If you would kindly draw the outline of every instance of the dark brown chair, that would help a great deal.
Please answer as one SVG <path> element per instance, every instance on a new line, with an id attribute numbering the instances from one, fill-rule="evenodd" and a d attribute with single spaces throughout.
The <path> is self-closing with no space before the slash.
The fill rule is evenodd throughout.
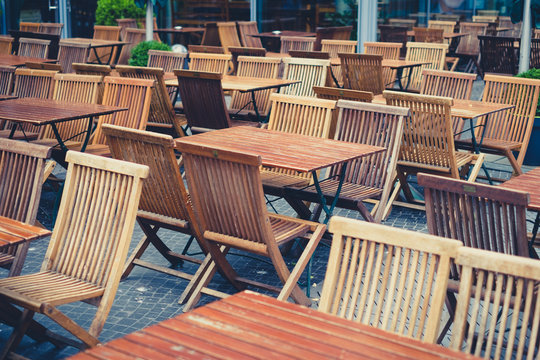
<path id="1" fill-rule="evenodd" d="M 228 50 L 232 56 L 233 70 L 233 74 L 236 74 L 238 66 L 238 56 L 248 56 L 265 57 L 266 53 L 266 49 L 262 48 L 240 47 L 229 47 Z"/>
<path id="2" fill-rule="evenodd" d="M 439 43 L 443 43 L 443 29 L 432 28 L 428 28 L 414 27 L 413 29 L 414 33 L 414 37 L 416 42 L 426 42 Z"/>
<path id="3" fill-rule="evenodd" d="M 240 38 L 244 47 L 261 48 L 263 47 L 260 38 L 250 35 L 259 34 L 256 21 L 237 21 L 238 30 L 240 35 Z"/>
<path id="4" fill-rule="evenodd" d="M 0 95 L 11 95 L 13 86 L 14 75 L 16 68 L 11 66 L 8 66 L 0 65 Z"/>
<path id="5" fill-rule="evenodd" d="M 406 52 L 406 44 L 408 40 L 407 32 L 408 28 L 404 26 L 384 25 L 379 25 L 380 37 L 380 41 L 382 42 L 403 43 L 402 47 L 400 51 L 400 56 L 405 58 Z"/>
<path id="6" fill-rule="evenodd" d="M 536 68 L 536 69 L 540 68 L 540 39 L 531 38 L 530 59 L 530 63 L 529 67 L 532 68 Z"/>
<path id="7" fill-rule="evenodd" d="M 69 73 L 74 72 L 72 66 L 73 63 L 84 63 L 88 60 L 90 48 L 90 44 L 68 43 L 61 41 L 59 47 L 58 61 L 62 68 L 64 73 Z"/>
<path id="8" fill-rule="evenodd" d="M 343 26 L 341 27 L 321 27 L 316 29 L 316 38 L 313 49 L 316 51 L 321 51 L 321 42 L 323 39 L 344 40 L 350 40 L 351 34 L 353 27 L 351 26 Z"/>
<path id="9" fill-rule="evenodd" d="M 385 87 L 383 80 L 382 69 L 382 55 L 358 54 L 345 54 L 338 54 L 340 59 L 343 76 L 344 88 L 355 90 L 366 91 L 372 92 L 374 95 L 381 94 Z"/>
<path id="10" fill-rule="evenodd" d="M 483 74 L 488 73 L 509 74 L 513 75 L 517 74 L 518 68 L 519 49 L 516 49 L 515 44 L 519 39 L 508 37 L 491 36 L 483 35 L 479 35 L 478 38 L 480 41 L 480 64 Z"/>
<path id="11" fill-rule="evenodd" d="M 291 57 L 302 58 L 323 59 L 330 59 L 330 56 L 328 52 L 314 51 L 289 50 L 289 54 Z"/>
<path id="12" fill-rule="evenodd" d="M 373 93 L 370 92 L 354 90 L 338 88 L 330 87 L 326 87 L 314 86 L 313 90 L 318 98 L 324 99 L 335 100 L 346 100 L 366 102 L 372 102 L 373 98 Z"/>
<path id="13" fill-rule="evenodd" d="M 225 50 L 223 47 L 217 46 L 197 45 L 188 45 L 188 49 L 189 53 L 206 53 L 221 54 L 225 54 Z"/>

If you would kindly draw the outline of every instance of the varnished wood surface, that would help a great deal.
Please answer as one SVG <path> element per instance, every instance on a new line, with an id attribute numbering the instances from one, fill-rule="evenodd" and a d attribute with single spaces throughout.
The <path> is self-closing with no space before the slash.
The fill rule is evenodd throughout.
<path id="1" fill-rule="evenodd" d="M 458 38 L 461 37 L 469 35 L 469 33 L 458 33 L 444 32 L 443 34 L 443 38 L 448 39 Z M 414 37 L 414 30 L 411 30 L 407 31 L 407 36 L 412 37 Z"/>
<path id="2" fill-rule="evenodd" d="M 14 99 L 18 98 L 16 97 L 18 96 L 11 95 L 0 95 L 0 101 Z"/>
<path id="3" fill-rule="evenodd" d="M 415 67 L 431 63 L 427 61 L 412 61 L 397 59 L 383 59 L 382 62 L 382 67 L 387 67 L 393 69 L 402 69 Z"/>
<path id="4" fill-rule="evenodd" d="M 52 63 L 56 62 L 56 60 L 40 58 L 29 57 L 23 56 L 11 55 L 1 54 L 0 57 L 0 65 L 13 66 L 21 66 L 25 65 L 26 62 L 38 62 L 42 63 L 43 62 Z"/>
<path id="5" fill-rule="evenodd" d="M 38 227 L 34 226 L 15 220 L 6 217 L 0 216 L 0 249 L 5 246 L 18 244 L 26 241 L 30 241 L 39 239 L 50 235 L 51 231 Z"/>
<path id="6" fill-rule="evenodd" d="M 267 32 L 256 34 L 249 34 L 249 36 L 257 37 L 264 38 L 262 37 L 273 38 L 279 38 L 282 36 L 289 36 L 310 37 L 315 37 L 317 33 L 309 32 L 295 31 L 283 30 L 285 31 L 281 31 L 278 33 L 271 32 Z"/>
<path id="7" fill-rule="evenodd" d="M 181 29 L 175 28 L 166 28 L 154 29 L 153 31 L 157 33 L 189 33 L 200 32 L 204 32 L 205 29 L 200 27 L 182 27 Z"/>
<path id="8" fill-rule="evenodd" d="M 4 120 L 34 124 L 39 126 L 52 123 L 79 119 L 94 116 L 106 115 L 114 112 L 127 110 L 127 108 L 112 106 L 93 104 L 76 103 L 63 101 L 57 101 L 48 99 L 26 98 L 20 98 L 18 99 L 8 100 L 0 102 L 0 119 Z"/>
<path id="9" fill-rule="evenodd" d="M 250 77 L 244 77 L 224 75 L 221 82 L 223 90 L 234 90 L 244 92 L 258 91 L 290 85 L 301 82 L 298 80 L 271 79 Z M 176 77 L 172 78 L 175 74 L 167 73 L 165 78 L 169 78 L 165 82 L 167 86 L 178 86 L 178 80 Z"/>
<path id="10" fill-rule="evenodd" d="M 217 149 L 235 151 L 255 155 L 260 155 L 262 159 L 262 165 L 266 166 L 299 171 L 300 172 L 309 172 L 379 152 L 385 149 L 380 147 L 345 142 L 277 131 L 242 126 L 224 129 L 187 137 L 176 139 L 176 143 L 187 143 Z"/>
<path id="11" fill-rule="evenodd" d="M 65 38 L 67 39 L 62 39 L 60 43 L 72 43 L 85 44 L 89 44 L 91 48 L 98 48 L 105 47 L 118 46 L 128 44 L 127 42 L 112 40 L 97 39 L 83 38 Z"/>
<path id="12" fill-rule="evenodd" d="M 271 358 L 326 359 L 477 359 L 470 355 L 448 349 L 438 345 L 428 344 L 371 327 L 290 303 L 282 302 L 264 295 L 246 291 L 173 318 L 113 341 L 103 346 L 98 346 L 72 357 L 76 360 L 91 359 L 182 358 L 189 359 L 212 358 L 235 359 Z"/>
<path id="13" fill-rule="evenodd" d="M 540 212 L 540 166 L 528 172 L 524 173 L 509 180 L 500 185 L 502 187 L 528 192 L 530 196 L 530 201 L 528 205 L 529 209 Z"/>

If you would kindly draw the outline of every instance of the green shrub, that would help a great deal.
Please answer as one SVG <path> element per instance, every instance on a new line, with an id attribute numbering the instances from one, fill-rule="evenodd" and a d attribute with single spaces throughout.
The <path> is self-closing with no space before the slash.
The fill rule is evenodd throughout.
<path id="1" fill-rule="evenodd" d="M 145 16 L 145 12 L 144 9 L 140 8 L 135 5 L 134 0 L 98 0 L 97 4 L 95 25 L 100 25 L 117 26 L 116 19 L 127 18 L 132 18 L 137 19 Z"/>
<path id="2" fill-rule="evenodd" d="M 155 41 L 146 41 L 141 43 L 140 43 L 131 50 L 131 56 L 129 60 L 129 65 L 134 66 L 147 66 L 148 58 L 148 50 L 160 50 L 171 51 L 171 48 L 166 44 Z"/>
<path id="3" fill-rule="evenodd" d="M 536 79 L 540 79 L 540 69 L 539 69 L 534 68 L 530 69 L 515 76 L 517 76 L 518 77 Z M 540 116 L 540 99 L 537 105 L 536 116 Z"/>

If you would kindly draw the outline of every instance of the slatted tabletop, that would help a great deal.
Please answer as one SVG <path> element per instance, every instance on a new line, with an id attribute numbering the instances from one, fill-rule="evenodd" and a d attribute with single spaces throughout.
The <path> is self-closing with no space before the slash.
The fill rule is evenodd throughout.
<path id="1" fill-rule="evenodd" d="M 268 79 L 261 78 L 245 77 L 226 75 L 221 80 L 223 90 L 236 90 L 242 92 L 250 92 L 286 86 L 301 82 L 298 80 Z M 174 87 L 178 86 L 178 79 L 172 73 L 167 73 L 165 77 L 167 79 L 165 82 L 166 86 Z"/>
<path id="2" fill-rule="evenodd" d="M 105 47 L 122 46 L 129 43 L 126 42 L 113 40 L 96 39 L 84 38 L 65 38 L 60 41 L 60 44 L 65 43 L 70 43 L 89 44 L 91 48 L 100 48 Z"/>
<path id="3" fill-rule="evenodd" d="M 249 34 L 249 36 L 264 38 L 264 37 L 269 38 L 279 38 L 282 36 L 288 36 L 309 37 L 315 37 L 316 33 L 311 32 L 293 31 L 288 30 L 285 30 L 281 31 L 277 31 L 267 32 L 256 34 Z"/>
<path id="4" fill-rule="evenodd" d="M 444 32 L 443 34 L 443 38 L 448 39 L 458 38 L 461 37 L 469 35 L 471 33 L 458 33 Z M 407 32 L 407 36 L 412 37 L 416 36 L 415 35 L 414 30 L 408 30 Z"/>
<path id="5" fill-rule="evenodd" d="M 429 344 L 397 335 L 290 303 L 280 301 L 261 294 L 245 291 L 152 326 L 73 356 L 73 360 L 98 359 L 171 359 L 175 358 L 190 359 L 213 358 L 228 359 L 427 359 L 476 359 L 473 356 L 448 349 L 438 345 Z"/>
<path id="6" fill-rule="evenodd" d="M 49 230 L 23 223 L 19 221 L 0 216 L 0 249 L 7 246 L 35 240 L 48 236 L 52 233 Z"/>
<path id="7" fill-rule="evenodd" d="M 25 62 L 51 63 L 55 63 L 56 61 L 57 60 L 30 57 L 13 55 L 2 54 L 1 56 L 0 54 L 0 65 L 11 66 L 23 66 L 27 63 Z"/>
<path id="8" fill-rule="evenodd" d="M 310 172 L 386 150 L 381 147 L 352 143 L 301 135 L 244 126 L 239 126 L 176 139 L 176 143 L 185 143 L 208 147 L 218 150 L 226 150 L 261 156 L 262 164 L 269 167 L 274 167 L 302 172 Z"/>
<path id="9" fill-rule="evenodd" d="M 153 31 L 157 33 L 189 33 L 200 32 L 204 32 L 205 29 L 200 27 L 182 27 L 178 28 L 177 27 L 173 28 L 166 28 L 154 29 Z"/>
<path id="10" fill-rule="evenodd" d="M 530 201 L 528 207 L 531 210 L 535 211 L 540 212 L 540 166 L 532 170 L 515 177 L 507 181 L 500 185 L 502 187 L 517 190 L 528 192 L 530 195 Z"/>

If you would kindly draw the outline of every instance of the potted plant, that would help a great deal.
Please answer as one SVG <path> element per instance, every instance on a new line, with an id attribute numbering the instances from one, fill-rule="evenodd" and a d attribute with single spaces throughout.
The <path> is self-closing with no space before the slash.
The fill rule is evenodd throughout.
<path id="1" fill-rule="evenodd" d="M 167 44 L 156 41 L 146 41 L 140 43 L 132 49 L 130 58 L 128 61 L 129 65 L 134 66 L 147 66 L 148 60 L 148 50 L 156 50 L 171 51 L 171 48 Z"/>
<path id="2" fill-rule="evenodd" d="M 537 108 L 534 122 L 526 154 L 524 160 L 524 165 L 540 165 L 540 100 L 536 107 Z M 540 69 L 533 68 L 517 75 L 519 77 L 536 79 L 540 79 Z"/>

